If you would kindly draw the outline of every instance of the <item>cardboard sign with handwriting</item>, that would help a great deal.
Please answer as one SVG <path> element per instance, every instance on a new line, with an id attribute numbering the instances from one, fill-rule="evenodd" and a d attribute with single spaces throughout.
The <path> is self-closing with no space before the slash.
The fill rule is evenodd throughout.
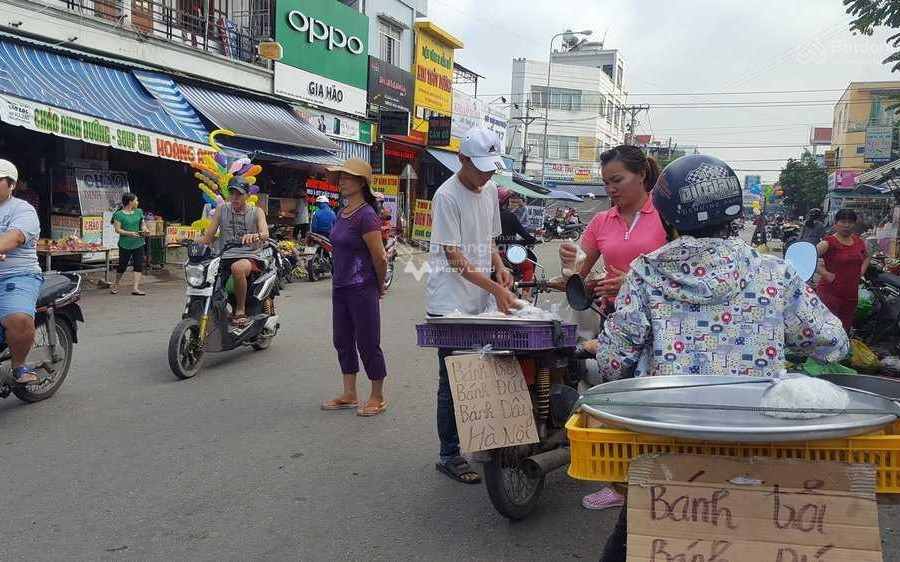
<path id="1" fill-rule="evenodd" d="M 460 449 L 465 453 L 539 442 L 534 418 L 531 399 L 525 379 L 517 360 L 512 357 L 499 357 L 486 354 L 483 359 L 475 354 L 449 356 L 445 360 L 448 373 L 460 441 Z"/>
<path id="2" fill-rule="evenodd" d="M 869 465 L 762 458 L 740 459 L 691 455 L 660 454 L 642 456 L 632 461 L 629 471 L 627 560 L 635 561 L 676 562 L 882 562 L 875 488 L 875 468 Z"/>

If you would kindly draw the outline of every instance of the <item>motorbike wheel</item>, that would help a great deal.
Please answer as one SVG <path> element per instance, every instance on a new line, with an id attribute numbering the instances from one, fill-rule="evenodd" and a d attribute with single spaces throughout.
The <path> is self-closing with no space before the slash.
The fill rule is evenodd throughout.
<path id="1" fill-rule="evenodd" d="M 385 278 L 385 287 L 390 289 L 394 276 L 395 267 L 393 258 L 388 261 L 386 273 Z"/>
<path id="2" fill-rule="evenodd" d="M 491 502 L 498 513 L 511 520 L 521 520 L 526 518 L 532 513 L 536 506 L 544 484 L 545 479 L 543 475 L 537 478 L 532 477 L 527 474 L 522 466 L 523 461 L 531 454 L 532 446 L 518 446 L 496 449 L 491 452 L 491 460 L 484 464 L 484 473 L 485 483 Z"/>
<path id="3" fill-rule="evenodd" d="M 583 233 L 581 229 L 577 229 L 572 232 L 570 237 L 572 241 L 578 241 L 582 235 L 582 233 Z"/>
<path id="4" fill-rule="evenodd" d="M 71 365 L 74 348 L 73 343 L 74 339 L 72 329 L 64 320 L 57 318 L 56 323 L 57 350 L 61 357 L 53 366 L 53 373 L 49 372 L 44 369 L 38 369 L 38 375 L 45 379 L 43 383 L 24 386 L 14 386 L 11 391 L 21 400 L 28 403 L 35 403 L 49 398 L 59 389 L 66 377 Z M 35 338 L 35 347 L 31 352 L 49 345 L 49 336 L 46 323 L 37 327 Z M 46 351 L 49 355 L 49 347 Z"/>
<path id="5" fill-rule="evenodd" d="M 194 377 L 199 371 L 202 365 L 204 351 L 198 347 L 200 335 L 200 329 L 198 321 L 193 318 L 185 318 L 176 326 L 171 335 L 168 346 L 168 360 L 171 371 L 180 379 L 188 379 Z"/>
<path id="6" fill-rule="evenodd" d="M 314 282 L 318 280 L 319 276 L 317 272 L 317 258 L 313 258 L 307 261 L 307 277 L 310 282 Z"/>

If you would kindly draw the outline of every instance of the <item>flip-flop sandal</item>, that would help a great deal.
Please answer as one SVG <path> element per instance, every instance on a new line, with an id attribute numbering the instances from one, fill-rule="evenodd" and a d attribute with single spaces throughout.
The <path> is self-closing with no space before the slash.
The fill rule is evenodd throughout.
<path id="1" fill-rule="evenodd" d="M 135 296 L 144 296 L 147 294 L 144 292 L 139 290 L 137 291 L 132 291 L 131 294 Z"/>
<path id="2" fill-rule="evenodd" d="M 24 386 L 41 383 L 41 379 L 35 371 L 29 369 L 29 370 L 21 373 L 13 379 L 13 383 L 18 386 Z M 21 381 L 22 378 L 29 375 L 33 375 L 35 377 L 33 380 Z"/>
<path id="3" fill-rule="evenodd" d="M 249 319 L 243 314 L 239 314 L 241 315 L 236 315 L 232 316 L 230 322 L 232 326 L 244 326 L 249 323 Z"/>
<path id="4" fill-rule="evenodd" d="M 351 409 L 356 409 L 359 405 L 358 401 L 351 402 L 347 402 L 337 399 L 333 399 L 320 404 L 321 410 L 329 411 Z"/>
<path id="5" fill-rule="evenodd" d="M 466 484 L 479 484 L 481 481 L 481 477 L 469 464 L 464 458 L 460 457 L 455 460 L 448 463 L 436 463 L 436 469 L 458 482 Z M 470 480 L 461 477 L 468 474 L 474 474 L 476 477 Z"/>
<path id="6" fill-rule="evenodd" d="M 111 295 L 112 294 L 118 294 L 118 289 L 112 288 L 110 290 Z"/>
<path id="7" fill-rule="evenodd" d="M 387 407 L 387 401 L 383 401 L 377 404 L 371 405 L 368 403 L 361 408 L 357 410 L 357 415 L 361 417 L 370 417 L 375 416 L 386 411 Z"/>

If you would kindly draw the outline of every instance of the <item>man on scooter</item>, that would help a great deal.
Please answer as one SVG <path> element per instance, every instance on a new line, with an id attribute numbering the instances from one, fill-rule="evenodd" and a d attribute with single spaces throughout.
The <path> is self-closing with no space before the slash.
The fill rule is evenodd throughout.
<path id="1" fill-rule="evenodd" d="M 35 209 L 28 203 L 13 196 L 18 178 L 18 171 L 14 164 L 6 160 L 0 160 L 0 286 L 4 287 L 3 296 L 0 300 L 0 323 L 2 327 L 0 334 L 4 336 L 11 353 L 13 375 L 16 383 L 22 385 L 38 382 L 39 378 L 35 372 L 25 364 L 26 358 L 34 343 L 35 328 L 34 319 L 36 305 L 43 279 L 36 252 L 36 242 L 40 232 L 39 220 Z"/>
<path id="2" fill-rule="evenodd" d="M 268 226 L 264 212 L 260 207 L 247 205 L 247 199 L 250 185 L 245 178 L 235 177 L 230 180 L 228 187 L 230 194 L 230 201 L 218 206 L 211 220 L 209 228 L 197 243 L 209 245 L 215 240 L 216 231 L 219 230 L 218 246 L 220 251 L 228 245 L 240 243 L 242 247 L 228 250 L 222 259 L 233 260 L 230 268 L 234 286 L 235 306 L 231 322 L 236 326 L 243 326 L 249 322 L 246 316 L 245 307 L 249 274 L 260 269 L 255 256 L 261 244 L 269 238 Z"/>
<path id="3" fill-rule="evenodd" d="M 741 217 L 742 201 L 741 186 L 735 173 L 725 162 L 707 155 L 690 155 L 674 161 L 664 169 L 652 192 L 653 203 L 664 223 L 670 243 L 633 261 L 616 300 L 616 311 L 606 320 L 600 339 L 584 343 L 585 350 L 595 353 L 603 379 L 610 380 L 626 376 L 681 375 L 725 375 L 776 376 L 785 371 L 784 348 L 827 362 L 841 360 L 850 346 L 840 323 L 792 267 L 779 258 L 759 253 L 740 239 L 730 237 L 731 222 Z M 625 560 L 625 508 L 606 546 L 602 561 Z"/>
<path id="4" fill-rule="evenodd" d="M 504 187 L 498 187 L 497 193 L 500 208 L 501 234 L 495 241 L 501 254 L 505 257 L 507 247 L 512 244 L 524 244 L 528 246 L 536 244 L 537 240 L 527 231 L 513 212 L 509 210 L 509 202 L 514 193 L 511 189 Z M 533 280 L 535 267 L 531 261 L 526 261 L 520 264 L 512 266 L 519 272 L 521 281 L 529 282 Z"/>

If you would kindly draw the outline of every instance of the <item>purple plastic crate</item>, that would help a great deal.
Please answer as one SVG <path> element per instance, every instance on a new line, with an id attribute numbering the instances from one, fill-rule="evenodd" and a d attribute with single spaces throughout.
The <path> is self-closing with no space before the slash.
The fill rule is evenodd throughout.
<path id="1" fill-rule="evenodd" d="M 559 331 L 555 332 L 555 326 L 551 324 L 529 325 L 521 325 L 499 324 L 495 325 L 441 324 L 416 324 L 417 336 L 417 345 L 421 347 L 434 347 L 456 349 L 470 349 L 490 344 L 496 350 L 509 350 L 536 351 L 554 349 L 558 347 L 575 347 L 577 339 L 577 325 L 569 323 L 559 324 Z M 557 341 L 553 340 L 556 332 Z"/>

